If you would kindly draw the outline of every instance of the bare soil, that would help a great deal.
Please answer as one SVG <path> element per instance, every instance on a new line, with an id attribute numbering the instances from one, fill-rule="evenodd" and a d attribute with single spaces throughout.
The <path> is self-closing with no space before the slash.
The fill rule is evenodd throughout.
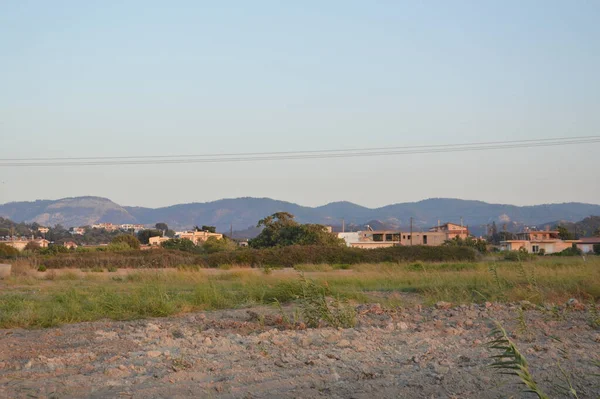
<path id="1" fill-rule="evenodd" d="M 529 362 L 531 373 L 549 397 L 568 397 L 555 387 L 566 383 L 557 363 L 561 365 L 580 398 L 600 398 L 600 368 L 593 363 L 600 361 L 600 333 L 588 325 L 586 312 L 566 309 L 559 314 L 535 310 L 525 311 L 526 330 L 517 322 L 517 306 L 493 304 L 453 307 L 448 309 L 420 308 L 386 310 L 374 304 L 358 306 L 358 327 L 349 329 L 320 328 L 307 330 L 300 323 L 285 325 L 277 309 L 266 307 L 188 314 L 177 317 L 123 322 L 113 321 L 74 324 L 46 330 L 0 329 L 0 398 L 198 398 L 202 397 L 235 398 L 479 398 L 534 397 L 523 392 L 516 377 L 503 375 L 489 368 L 491 351 L 484 345 L 496 319 L 510 332 L 521 331 L 512 337 Z M 291 319 L 292 309 L 286 308 Z"/>

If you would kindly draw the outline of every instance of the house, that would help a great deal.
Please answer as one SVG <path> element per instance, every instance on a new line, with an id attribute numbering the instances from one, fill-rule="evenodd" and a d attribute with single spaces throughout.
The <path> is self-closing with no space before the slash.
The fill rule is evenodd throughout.
<path id="1" fill-rule="evenodd" d="M 145 226 L 141 224 L 122 224 L 118 227 L 122 230 L 127 231 L 132 230 L 135 232 L 137 232 L 145 229 Z"/>
<path id="2" fill-rule="evenodd" d="M 468 227 L 465 227 L 461 224 L 448 223 L 434 227 L 430 228 L 428 232 L 441 232 L 445 233 L 447 240 L 453 239 L 457 237 L 463 239 L 469 238 L 469 232 Z"/>
<path id="3" fill-rule="evenodd" d="M 82 227 L 75 227 L 71 229 L 70 233 L 73 235 L 84 235 L 86 231 L 86 229 Z"/>
<path id="4" fill-rule="evenodd" d="M 98 224 L 94 224 L 93 223 L 92 228 L 97 229 L 103 229 L 107 231 L 114 231 L 119 230 L 119 228 L 120 226 L 115 225 L 111 223 L 100 223 Z"/>
<path id="5" fill-rule="evenodd" d="M 63 246 L 69 249 L 75 249 L 79 246 L 74 242 L 72 241 L 68 241 L 63 243 Z"/>
<path id="6" fill-rule="evenodd" d="M 500 244 L 501 250 L 517 251 L 523 249 L 530 253 L 542 253 L 548 254 L 560 252 L 571 247 L 575 244 L 579 243 L 579 240 L 561 240 L 557 230 L 527 230 L 516 234 L 516 239 L 503 241 Z"/>
<path id="7" fill-rule="evenodd" d="M 0 241 L 0 243 L 5 244 L 14 248 L 20 251 L 24 250 L 28 243 L 33 242 L 37 244 L 41 248 L 47 248 L 50 241 L 43 239 L 38 239 L 16 238 L 13 237 L 12 239 Z"/>
<path id="8" fill-rule="evenodd" d="M 169 237 L 159 236 L 149 237 L 149 245 L 152 246 L 159 246 L 164 242 L 170 240 L 170 238 Z"/>
<path id="9" fill-rule="evenodd" d="M 337 233 L 337 237 L 343 239 L 348 247 L 362 248 L 366 249 L 381 248 L 397 246 L 409 246 L 416 245 L 437 246 L 442 245 L 447 238 L 446 232 L 404 232 L 396 230 L 383 230 L 379 231 L 369 230 L 367 231 Z"/>
<path id="10" fill-rule="evenodd" d="M 178 238 L 183 239 L 187 239 L 191 241 L 196 245 L 198 245 L 198 243 L 206 241 L 209 237 L 214 237 L 218 239 L 222 239 L 223 235 L 219 233 L 212 233 L 205 231 L 187 231 L 185 232 L 181 232 L 175 235 Z"/>
<path id="11" fill-rule="evenodd" d="M 50 229 L 48 227 L 44 227 L 40 226 L 41 227 L 38 227 L 37 231 L 43 234 L 44 234 L 48 233 Z"/>
<path id="12" fill-rule="evenodd" d="M 594 253 L 594 245 L 600 245 L 600 237 L 585 237 L 580 239 L 578 243 L 576 243 L 577 248 L 579 249 L 584 253 Z"/>

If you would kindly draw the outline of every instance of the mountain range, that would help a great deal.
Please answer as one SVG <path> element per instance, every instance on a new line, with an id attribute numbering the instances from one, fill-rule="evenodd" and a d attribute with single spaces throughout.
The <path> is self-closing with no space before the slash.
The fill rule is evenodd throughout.
<path id="1" fill-rule="evenodd" d="M 181 204 L 158 208 L 122 206 L 106 198 L 88 196 L 53 200 L 40 200 L 29 202 L 13 202 L 0 205 L 0 216 L 19 222 L 34 222 L 48 226 L 60 224 L 66 227 L 83 226 L 101 222 L 122 223 L 136 223 L 152 225 L 158 222 L 164 222 L 174 229 L 190 228 L 196 225 L 214 225 L 219 231 L 228 232 L 231 226 L 237 231 L 252 229 L 259 219 L 279 211 L 286 211 L 296 216 L 296 220 L 302 223 L 317 223 L 340 226 L 343 218 L 346 227 L 357 228 L 366 224 L 395 228 L 408 229 L 412 217 L 414 229 L 421 229 L 448 221 L 459 223 L 461 219 L 477 235 L 484 234 L 486 225 L 496 222 L 498 229 L 505 228 L 511 232 L 525 226 L 542 225 L 551 221 L 575 222 L 591 215 L 600 215 L 600 205 L 573 202 L 569 203 L 520 206 L 501 204 L 492 204 L 480 201 L 443 198 L 434 198 L 415 202 L 399 203 L 377 208 L 368 208 L 349 202 L 335 202 L 317 207 L 309 207 L 268 198 L 255 198 L 249 197 L 217 200 L 213 202 Z"/>

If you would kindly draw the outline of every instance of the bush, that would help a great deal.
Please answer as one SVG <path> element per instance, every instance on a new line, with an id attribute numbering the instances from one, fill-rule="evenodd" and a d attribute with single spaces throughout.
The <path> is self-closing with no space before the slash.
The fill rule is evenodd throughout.
<path id="1" fill-rule="evenodd" d="M 15 258 L 19 256 L 19 251 L 15 248 L 11 246 L 1 243 L 0 244 L 0 258 L 9 259 Z"/>
<path id="2" fill-rule="evenodd" d="M 580 256 L 582 255 L 582 251 L 578 248 L 576 246 L 572 246 L 574 247 L 568 248 L 560 252 L 551 254 L 553 256 Z"/>
<path id="3" fill-rule="evenodd" d="M 140 242 L 135 236 L 126 234 L 122 234 L 112 239 L 111 244 L 117 244 L 124 243 L 128 245 L 131 249 L 138 250 L 140 247 Z"/>
<path id="4" fill-rule="evenodd" d="M 61 253 L 68 253 L 69 251 L 70 250 L 62 245 L 55 244 L 51 245 L 46 248 L 42 248 L 39 252 L 43 255 L 55 255 Z"/>
<path id="5" fill-rule="evenodd" d="M 74 268 L 79 268 L 87 270 L 97 267 L 104 268 L 119 268 L 123 269 L 130 268 L 173 268 L 181 264 L 195 264 L 195 258 L 193 255 L 177 251 L 158 250 L 138 251 L 130 250 L 128 251 L 119 251 L 115 252 L 101 251 L 82 253 L 72 252 L 42 259 L 41 263 L 49 269 Z"/>
<path id="6" fill-rule="evenodd" d="M 275 267 L 291 267 L 301 264 L 341 264 L 348 265 L 362 263 L 402 262 L 425 261 L 439 262 L 446 261 L 473 261 L 478 259 L 478 253 L 470 247 L 426 246 L 394 247 L 368 250 L 358 248 L 323 246 L 288 246 L 260 249 L 245 248 L 234 251 L 215 253 L 198 257 L 197 262 L 206 267 L 218 267 L 222 265 L 248 265 L 254 267 L 270 266 Z"/>
<path id="7" fill-rule="evenodd" d="M 594 252 L 596 255 L 600 255 L 600 244 L 594 244 L 593 248 Z"/>
<path id="8" fill-rule="evenodd" d="M 196 246 L 191 240 L 187 239 L 179 239 L 175 238 L 164 242 L 160 245 L 166 249 L 175 250 L 194 253 L 198 253 L 202 251 L 201 247 Z"/>
<path id="9" fill-rule="evenodd" d="M 124 242 L 111 242 L 106 248 L 106 250 L 110 252 L 131 251 L 132 249 L 129 244 L 128 244 Z"/>
<path id="10" fill-rule="evenodd" d="M 27 243 L 27 244 L 24 248 L 25 251 L 37 252 L 38 251 L 41 249 L 40 244 L 34 241 L 31 241 Z"/>

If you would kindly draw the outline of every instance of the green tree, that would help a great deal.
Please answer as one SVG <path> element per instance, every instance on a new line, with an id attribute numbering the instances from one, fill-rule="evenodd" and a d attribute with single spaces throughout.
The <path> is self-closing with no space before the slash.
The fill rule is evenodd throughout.
<path id="1" fill-rule="evenodd" d="M 296 222 L 292 214 L 285 212 L 279 212 L 258 221 L 257 227 L 263 228 L 260 234 L 255 238 L 249 241 L 249 245 L 254 248 L 262 248 L 279 246 L 302 245 L 343 246 L 343 240 L 339 239 L 334 235 L 328 232 L 324 225 L 310 224 L 302 225 Z"/>
<path id="2" fill-rule="evenodd" d="M 195 226 L 194 229 L 196 231 L 205 231 L 211 233 L 216 233 L 216 227 L 214 226 L 202 225 L 201 227 Z"/>
<path id="3" fill-rule="evenodd" d="M 125 243 L 125 244 L 129 245 L 130 248 L 136 250 L 140 248 L 140 242 L 135 236 L 126 234 L 122 234 L 117 236 L 112 239 L 111 244 Z"/>
<path id="4" fill-rule="evenodd" d="M 176 250 L 188 252 L 200 252 L 201 248 L 196 246 L 191 240 L 187 239 L 181 239 L 175 238 L 164 242 L 160 245 L 166 249 Z"/>
<path id="5" fill-rule="evenodd" d="M 596 255 L 600 255 L 600 244 L 594 244 L 593 248 L 594 252 Z"/>
<path id="6" fill-rule="evenodd" d="M 41 248 L 39 243 L 35 241 L 29 241 L 24 248 L 24 250 L 36 252 L 40 250 Z"/>
<path id="7" fill-rule="evenodd" d="M 163 222 L 160 222 L 155 224 L 155 228 L 156 230 L 160 230 L 165 232 L 169 229 L 167 224 Z"/>
<path id="8" fill-rule="evenodd" d="M 7 259 L 11 258 L 15 258 L 19 255 L 19 251 L 15 248 L 11 246 L 1 243 L 0 244 L 0 258 L 4 258 Z"/>
<path id="9" fill-rule="evenodd" d="M 201 246 L 203 252 L 208 254 L 217 252 L 221 252 L 232 251 L 237 249 L 237 244 L 233 241 L 225 237 L 221 239 L 214 237 L 209 237 Z"/>
<path id="10" fill-rule="evenodd" d="M 146 246 L 149 242 L 150 237 L 162 236 L 163 235 L 163 231 L 156 229 L 145 229 L 147 230 L 142 230 L 138 232 L 137 237 L 141 244 L 145 244 Z"/>
<path id="11" fill-rule="evenodd" d="M 487 252 L 487 242 L 484 240 L 475 239 L 472 237 L 468 237 L 464 239 L 458 237 L 445 241 L 443 245 L 445 246 L 449 246 L 468 247 L 473 248 L 482 253 Z"/>
<path id="12" fill-rule="evenodd" d="M 566 227 L 558 225 L 557 227 L 559 238 L 562 240 L 572 240 L 576 238 L 574 236 Z"/>

